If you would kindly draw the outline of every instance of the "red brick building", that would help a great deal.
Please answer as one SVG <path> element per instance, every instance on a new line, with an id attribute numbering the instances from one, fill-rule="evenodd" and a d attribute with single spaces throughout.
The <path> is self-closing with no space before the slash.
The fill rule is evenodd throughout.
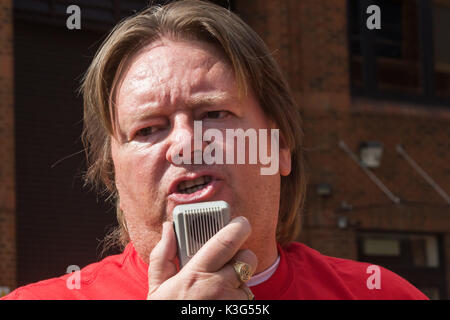
<path id="1" fill-rule="evenodd" d="M 450 46 L 446 38 L 450 25 L 450 0 L 388 0 L 384 1 L 354 0 L 250 0 L 229 1 L 231 8 L 256 30 L 266 42 L 284 70 L 303 113 L 309 185 L 300 240 L 324 254 L 370 262 L 384 266 L 402 275 L 432 298 L 447 300 L 450 286 Z M 81 99 L 75 95 L 78 82 L 106 31 L 120 18 L 143 6 L 146 1 L 104 1 L 95 6 L 80 5 L 82 16 L 82 30 L 68 30 L 65 25 L 67 4 L 62 1 L 22 1 L 0 0 L 0 285 L 10 288 L 64 273 L 69 264 L 85 265 L 98 259 L 97 240 L 105 234 L 105 226 L 114 223 L 114 210 L 83 188 L 78 178 L 83 160 L 79 138 L 82 114 Z M 381 16 L 381 29 L 368 29 L 366 22 L 371 15 L 365 10 L 372 4 L 379 5 Z M 368 152 L 370 159 L 361 158 Z"/>

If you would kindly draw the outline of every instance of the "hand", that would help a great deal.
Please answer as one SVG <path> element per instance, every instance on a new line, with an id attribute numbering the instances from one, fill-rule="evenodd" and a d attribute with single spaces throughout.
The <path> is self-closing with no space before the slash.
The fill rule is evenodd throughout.
<path id="1" fill-rule="evenodd" d="M 173 229 L 172 222 L 164 222 L 161 239 L 150 254 L 150 260 L 148 272 L 149 278 L 149 290 L 147 299 L 165 299 L 169 300 L 180 299 L 225 299 L 234 300 L 241 299 L 248 300 L 247 287 L 241 282 L 232 265 L 233 261 L 241 261 L 250 265 L 252 273 L 256 270 L 257 262 L 256 255 L 248 249 L 240 250 L 240 248 L 251 233 L 251 227 L 247 219 L 243 217 L 237 217 L 212 237 L 191 259 L 178 273 L 176 264 L 177 250 L 175 234 Z"/>

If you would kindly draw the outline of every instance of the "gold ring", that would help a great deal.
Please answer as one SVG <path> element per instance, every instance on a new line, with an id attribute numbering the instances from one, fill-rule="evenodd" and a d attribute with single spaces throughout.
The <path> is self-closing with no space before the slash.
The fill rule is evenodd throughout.
<path id="1" fill-rule="evenodd" d="M 248 281 L 252 275 L 250 265 L 246 263 L 238 261 L 237 261 L 233 263 L 233 267 L 240 281 L 244 283 Z"/>
<path id="2" fill-rule="evenodd" d="M 254 300 L 254 295 L 251 290 L 252 289 L 248 288 L 245 284 L 243 287 L 242 285 L 242 288 L 245 292 L 247 294 L 248 300 Z"/>

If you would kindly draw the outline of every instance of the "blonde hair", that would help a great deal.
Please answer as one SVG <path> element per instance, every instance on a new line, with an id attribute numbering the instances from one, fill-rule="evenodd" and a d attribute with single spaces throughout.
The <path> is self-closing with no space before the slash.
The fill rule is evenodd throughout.
<path id="1" fill-rule="evenodd" d="M 249 86 L 253 91 L 264 113 L 275 122 L 280 130 L 283 141 L 290 149 L 292 157 L 292 166 L 290 175 L 281 177 L 281 186 L 279 220 L 277 227 L 277 241 L 282 245 L 295 239 L 300 229 L 300 213 L 305 199 L 306 185 L 302 146 L 303 136 L 300 112 L 294 101 L 288 85 L 277 64 L 264 43 L 256 33 L 235 14 L 224 8 L 205 1 L 195 0 L 183 0 L 160 6 L 152 6 L 122 21 L 112 30 L 99 49 L 84 77 L 80 88 L 84 98 L 84 124 L 82 139 L 85 149 L 88 167 L 85 176 L 85 183 L 106 194 L 116 202 L 119 227 L 106 238 L 107 245 L 119 244 L 122 248 L 129 242 L 129 238 L 125 220 L 118 204 L 119 199 L 114 181 L 114 168 L 111 156 L 111 138 L 113 134 L 114 112 L 114 89 L 126 63 L 134 53 L 141 48 L 163 36 L 175 39 L 198 40 L 213 44 L 226 56 L 235 74 L 240 94 L 245 94 Z"/>

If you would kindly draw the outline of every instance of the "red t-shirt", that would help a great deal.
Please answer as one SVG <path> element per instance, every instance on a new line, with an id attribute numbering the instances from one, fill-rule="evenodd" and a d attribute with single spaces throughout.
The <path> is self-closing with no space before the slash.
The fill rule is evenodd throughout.
<path id="1" fill-rule="evenodd" d="M 427 297 L 403 278 L 383 268 L 379 267 L 380 285 L 375 287 L 368 285 L 368 278 L 373 275 L 373 271 L 368 273 L 369 264 L 343 259 L 325 256 L 303 244 L 297 243 L 291 243 L 283 248 L 279 247 L 280 261 L 277 270 L 269 279 L 258 285 L 251 287 L 256 299 L 273 300 L 278 299 L 289 300 L 306 299 L 310 300 L 361 299 L 427 299 Z M 147 266 L 139 256 L 130 242 L 122 254 L 110 256 L 97 263 L 91 264 L 81 270 L 80 279 L 80 288 L 68 289 L 66 282 L 70 274 L 20 287 L 2 299 L 61 299 L 65 300 L 78 299 L 108 300 L 113 299 L 146 299 L 148 288 Z"/>

